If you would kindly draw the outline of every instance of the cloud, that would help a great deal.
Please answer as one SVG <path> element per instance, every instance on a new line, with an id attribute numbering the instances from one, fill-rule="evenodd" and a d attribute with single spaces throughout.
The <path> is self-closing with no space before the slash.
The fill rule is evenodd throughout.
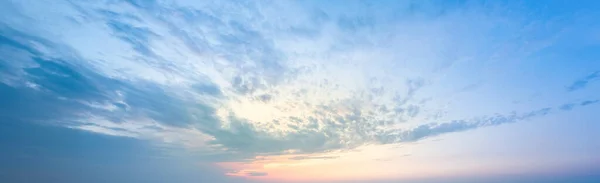
<path id="1" fill-rule="evenodd" d="M 600 102 L 600 100 L 587 100 L 582 102 L 581 101 L 580 105 L 583 106 L 594 104 Z"/>
<path id="2" fill-rule="evenodd" d="M 8 72 L 8 76 L 18 78 L 18 82 L 8 81 L 0 83 L 0 89 L 4 102 L 0 105 L 2 117 L 6 119 L 23 120 L 30 122 L 57 125 L 63 125 L 71 128 L 109 135 L 140 138 L 148 138 L 156 135 L 167 134 L 176 135 L 171 130 L 178 131 L 183 134 L 189 134 L 193 137 L 201 139 L 202 135 L 184 132 L 194 129 L 180 128 L 191 124 L 188 114 L 182 109 L 183 105 L 196 105 L 188 109 L 200 111 L 195 117 L 207 117 L 200 115 L 211 110 L 205 106 L 184 102 L 170 94 L 150 83 L 130 82 L 112 79 L 98 74 L 84 67 L 72 64 L 77 62 L 84 63 L 85 59 L 72 52 L 58 52 L 54 58 L 44 54 L 33 45 L 17 42 L 24 36 L 31 36 L 30 40 L 39 40 L 40 44 L 46 45 L 48 49 L 52 47 L 62 47 L 47 40 L 20 32 L 14 32 L 11 37 L 4 37 L 5 49 L 13 49 L 22 54 L 31 57 L 26 59 L 16 60 L 2 60 L 1 64 L 11 67 L 12 73 Z M 7 32 L 12 30 L 3 29 L 3 36 L 10 36 Z M 148 123 L 142 123 L 144 117 Z M 213 90 L 208 94 L 216 94 Z"/>
<path id="3" fill-rule="evenodd" d="M 246 175 L 255 177 L 266 176 L 269 174 L 265 172 L 246 172 Z"/>
<path id="4" fill-rule="evenodd" d="M 411 129 L 397 132 L 393 131 L 380 137 L 381 142 L 386 144 L 390 143 L 407 142 L 414 142 L 423 139 L 433 137 L 444 134 L 469 130 L 483 127 L 499 125 L 507 123 L 512 123 L 546 115 L 550 114 L 552 110 L 551 108 L 544 108 L 520 114 L 513 113 L 508 115 L 498 115 L 487 117 L 488 116 L 467 120 L 456 120 L 448 122 L 423 124 Z"/>
<path id="5" fill-rule="evenodd" d="M 190 161 L 191 157 L 174 149 L 165 150 L 148 141 L 131 138 L 124 138 L 116 136 L 102 136 L 94 133 L 49 125 L 42 125 L 31 123 L 27 121 L 10 120 L 0 117 L 1 126 L 0 131 L 0 147 L 3 148 L 0 166 L 2 181 L 13 182 L 40 182 L 55 181 L 67 183 L 86 182 L 92 183 L 111 182 L 133 182 L 174 181 L 183 183 L 204 182 L 215 182 L 222 183 L 245 182 L 249 181 L 236 181 L 226 178 L 218 168 L 204 164 L 200 164 L 196 161 Z"/>
<path id="6" fill-rule="evenodd" d="M 561 110 L 570 111 L 568 110 L 574 109 L 572 108 L 576 105 L 571 103 L 569 104 L 565 104 L 560 107 Z"/>
<path id="7" fill-rule="evenodd" d="M 394 4 L 374 3 L 365 9 L 362 2 L 352 2 L 357 11 L 327 7 L 321 4 L 294 2 L 251 2 L 217 1 L 212 3 L 153 1 L 128 1 L 111 4 L 75 2 L 54 5 L 34 2 L 37 6 L 16 2 L 22 9 L 12 17 L 31 20 L 28 26 L 2 18 L 1 30 L 0 89 L 2 100 L 0 114 L 4 118 L 39 122 L 106 135 L 149 140 L 161 144 L 180 145 L 207 153 L 201 154 L 214 159 L 250 159 L 258 155 L 311 153 L 353 148 L 372 143 L 386 144 L 412 142 L 444 134 L 526 120 L 556 112 L 555 107 L 490 105 L 501 102 L 493 98 L 514 97 L 525 94 L 510 90 L 517 96 L 496 97 L 498 91 L 485 90 L 487 86 L 514 82 L 510 80 L 491 80 L 510 73 L 493 74 L 474 71 L 496 69 L 505 73 L 518 60 L 528 58 L 541 48 L 534 46 L 549 41 L 517 37 L 542 31 L 559 32 L 559 28 L 533 27 L 518 14 L 504 13 L 481 14 L 482 7 L 473 6 L 473 12 L 450 9 L 439 15 L 435 6 L 427 16 L 421 16 L 404 3 Z M 550 102 L 563 111 L 595 103 L 597 99 L 576 103 Z M 596 72 L 570 85 L 569 91 L 580 89 L 599 76 Z M 454 96 L 472 87 L 474 82 L 482 92 L 458 99 Z M 322 156 L 298 156 L 291 159 L 327 159 L 336 157 Z M 39 10 L 35 7 L 51 7 L 57 11 Z M 506 61 L 499 64 L 490 58 Z M 465 111 L 465 115 L 448 115 Z M 51 22 L 41 17 L 53 17 Z"/>
<path id="8" fill-rule="evenodd" d="M 300 160 L 315 159 L 319 159 L 323 160 L 334 159 L 339 158 L 339 156 L 297 156 L 289 158 L 291 160 Z"/>
<path id="9" fill-rule="evenodd" d="M 596 71 L 582 78 L 577 80 L 567 87 L 567 91 L 571 92 L 585 88 L 588 84 L 600 78 L 600 71 Z"/>
<path id="10" fill-rule="evenodd" d="M 506 115 L 485 116 L 468 120 L 456 120 L 448 122 L 423 124 L 409 130 L 392 131 L 385 133 L 378 137 L 379 141 L 385 144 L 404 142 L 413 142 L 428 138 L 437 136 L 448 133 L 451 133 L 498 125 L 528 120 L 558 112 L 555 108 L 546 107 L 540 109 L 522 113 L 513 113 Z M 572 110 L 576 107 L 584 107 L 599 102 L 600 100 L 585 100 L 578 103 L 570 103 L 557 106 L 556 109 L 559 109 L 563 111 L 568 111 Z"/>
<path id="11" fill-rule="evenodd" d="M 146 56 L 155 56 L 155 55 L 148 46 L 150 45 L 150 38 L 153 36 L 158 36 L 151 31 L 147 28 L 137 27 L 133 26 L 130 24 L 114 20 L 110 20 L 107 24 L 113 31 L 115 35 L 124 41 L 132 45 L 133 49 L 138 52 Z"/>

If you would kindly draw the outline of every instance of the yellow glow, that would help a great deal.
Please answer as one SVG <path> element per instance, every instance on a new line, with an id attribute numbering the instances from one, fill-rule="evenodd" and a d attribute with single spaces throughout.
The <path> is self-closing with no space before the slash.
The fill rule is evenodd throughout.
<path id="1" fill-rule="evenodd" d="M 361 180 L 369 181 L 380 180 L 407 180 L 431 177 L 441 177 L 474 174 L 486 174 L 493 173 L 499 162 L 482 165 L 480 161 L 484 159 L 462 159 L 450 154 L 444 154 L 442 149 L 435 148 L 431 146 L 420 144 L 405 144 L 401 147 L 394 145 L 372 145 L 364 146 L 352 151 L 314 154 L 303 154 L 268 156 L 257 157 L 251 162 L 237 162 L 217 163 L 223 168 L 234 171 L 226 175 L 271 182 L 295 182 Z M 250 172 L 266 174 L 261 176 L 250 176 Z M 293 158 L 298 156 L 310 158 Z M 337 157 L 335 158 L 321 158 L 323 157 Z"/>

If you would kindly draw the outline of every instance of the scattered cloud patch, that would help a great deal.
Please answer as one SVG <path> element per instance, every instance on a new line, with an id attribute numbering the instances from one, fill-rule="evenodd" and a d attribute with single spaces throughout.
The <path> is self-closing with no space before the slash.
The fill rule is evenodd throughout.
<path id="1" fill-rule="evenodd" d="M 600 100 L 587 100 L 582 102 L 581 101 L 580 105 L 583 106 L 594 104 L 600 102 Z"/>
<path id="2" fill-rule="evenodd" d="M 300 160 L 315 159 L 319 159 L 323 160 L 334 159 L 339 158 L 339 156 L 297 156 L 289 158 L 291 160 Z"/>
<path id="3" fill-rule="evenodd" d="M 567 91 L 574 91 L 579 90 L 585 88 L 589 84 L 594 81 L 599 79 L 600 77 L 600 71 L 596 71 L 592 73 L 591 73 L 588 75 L 578 80 L 577 80 L 567 87 Z"/>
<path id="4" fill-rule="evenodd" d="M 266 176 L 269 174 L 265 172 L 246 172 L 246 175 L 248 176 L 257 177 Z"/>

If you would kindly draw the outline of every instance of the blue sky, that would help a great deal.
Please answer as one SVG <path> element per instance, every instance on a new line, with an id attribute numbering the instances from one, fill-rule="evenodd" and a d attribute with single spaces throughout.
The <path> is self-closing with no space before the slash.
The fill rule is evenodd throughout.
<path id="1" fill-rule="evenodd" d="M 0 8 L 0 181 L 5 182 L 199 182 L 231 183 L 262 182 L 482 182 L 591 182 L 600 181 L 600 124 L 596 113 L 600 110 L 600 33 L 598 1 L 353 1 L 217 1 L 165 0 L 91 1 L 1 0 Z"/>

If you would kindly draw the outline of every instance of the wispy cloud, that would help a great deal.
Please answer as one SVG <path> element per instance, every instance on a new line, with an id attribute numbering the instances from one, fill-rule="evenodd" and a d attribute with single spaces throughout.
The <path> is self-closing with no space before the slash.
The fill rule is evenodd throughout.
<path id="1" fill-rule="evenodd" d="M 315 159 L 321 159 L 325 160 L 327 159 L 331 159 L 340 158 L 337 156 L 297 156 L 289 158 L 291 160 L 298 160 Z"/>
<path id="2" fill-rule="evenodd" d="M 567 91 L 574 91 L 585 88 L 588 84 L 600 78 L 600 71 L 596 71 L 594 72 L 589 74 L 582 78 L 577 80 L 567 87 Z"/>
<path id="3" fill-rule="evenodd" d="M 255 177 L 260 176 L 266 176 L 269 174 L 265 172 L 246 172 L 246 175 Z"/>

